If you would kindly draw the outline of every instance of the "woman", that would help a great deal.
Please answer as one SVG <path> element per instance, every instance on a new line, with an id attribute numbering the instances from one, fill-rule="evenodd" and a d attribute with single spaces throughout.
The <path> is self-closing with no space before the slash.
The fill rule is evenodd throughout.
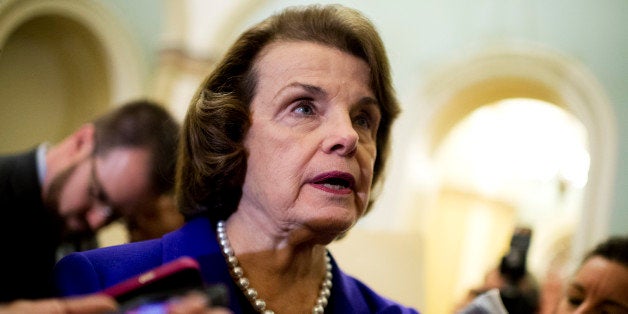
<path id="1" fill-rule="evenodd" d="M 600 244 L 585 257 L 581 265 L 570 282 L 563 298 L 558 305 L 556 314 L 577 313 L 628 313 L 628 237 L 613 237 Z"/>
<path id="2" fill-rule="evenodd" d="M 177 201 L 188 222 L 183 228 L 160 239 L 71 255 L 60 262 L 57 269 L 59 286 L 66 295 L 94 292 L 180 256 L 192 256 L 200 263 L 205 281 L 226 283 L 230 292 L 230 308 L 235 312 L 274 311 L 280 313 L 326 312 L 335 313 L 413 313 L 417 312 L 378 295 L 359 281 L 342 273 L 325 248 L 327 244 L 347 232 L 368 209 L 371 187 L 381 178 L 387 154 L 391 125 L 399 110 L 391 84 L 388 61 L 380 38 L 372 24 L 357 11 L 341 6 L 311 6 L 285 10 L 253 27 L 241 35 L 200 88 L 190 106 L 184 123 L 177 181 Z"/>

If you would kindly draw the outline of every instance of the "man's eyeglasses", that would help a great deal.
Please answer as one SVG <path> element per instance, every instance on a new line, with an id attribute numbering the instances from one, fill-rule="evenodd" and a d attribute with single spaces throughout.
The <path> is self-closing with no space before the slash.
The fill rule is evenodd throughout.
<path id="1" fill-rule="evenodd" d="M 120 217 L 119 211 L 111 202 L 110 198 L 105 191 L 101 182 L 98 178 L 96 167 L 96 158 L 92 156 L 91 161 L 91 167 L 90 174 L 89 191 L 90 197 L 95 206 L 100 211 L 102 211 L 98 213 L 103 216 L 104 226 Z M 93 208 L 89 210 L 93 210 Z"/>

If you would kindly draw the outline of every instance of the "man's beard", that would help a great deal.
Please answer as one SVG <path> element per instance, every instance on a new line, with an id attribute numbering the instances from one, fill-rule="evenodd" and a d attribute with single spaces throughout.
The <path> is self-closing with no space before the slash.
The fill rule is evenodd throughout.
<path id="1" fill-rule="evenodd" d="M 71 176 L 76 170 L 79 164 L 75 164 L 64 170 L 56 176 L 52 178 L 47 194 L 43 199 L 44 204 L 53 214 L 57 218 L 58 222 L 61 226 L 60 240 L 72 243 L 80 242 L 86 239 L 92 238 L 94 236 L 94 232 L 87 226 L 81 230 L 70 230 L 67 225 L 66 221 L 68 217 L 61 216 L 59 207 L 61 194 Z"/>

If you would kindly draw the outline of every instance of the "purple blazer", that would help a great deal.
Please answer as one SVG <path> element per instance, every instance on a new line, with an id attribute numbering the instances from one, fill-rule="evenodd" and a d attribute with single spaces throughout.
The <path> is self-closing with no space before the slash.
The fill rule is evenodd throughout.
<path id="1" fill-rule="evenodd" d="M 228 287 L 230 308 L 234 313 L 256 313 L 245 296 L 232 280 L 225 260 L 220 250 L 212 224 L 208 219 L 201 217 L 189 221 L 180 229 L 165 235 L 160 239 L 132 243 L 71 254 L 59 261 L 55 267 L 55 281 L 61 295 L 67 296 L 94 293 L 182 256 L 194 257 L 200 264 L 202 276 L 206 283 L 223 283 Z M 332 257 L 333 288 L 324 312 L 329 313 L 419 313 L 414 309 L 403 306 L 377 294 L 363 283 L 341 271 Z"/>

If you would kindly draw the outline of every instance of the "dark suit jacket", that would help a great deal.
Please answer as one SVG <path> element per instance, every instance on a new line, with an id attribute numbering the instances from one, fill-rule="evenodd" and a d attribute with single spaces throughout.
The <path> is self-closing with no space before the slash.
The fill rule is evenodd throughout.
<path id="1" fill-rule="evenodd" d="M 182 256 L 189 256 L 194 258 L 200 263 L 202 276 L 206 283 L 224 283 L 229 289 L 230 309 L 236 313 L 255 313 L 243 294 L 230 277 L 227 265 L 218 245 L 212 224 L 208 219 L 202 217 L 191 220 L 180 229 L 165 235 L 160 239 L 150 240 L 78 253 L 74 253 L 62 259 L 57 265 L 55 271 L 56 282 L 63 295 L 76 295 L 96 292 L 136 275 Z M 325 313 L 418 313 L 414 310 L 404 307 L 378 295 L 359 281 L 343 273 L 332 258 L 333 270 L 333 287 Z"/>
<path id="2" fill-rule="evenodd" d="M 8 301 L 20 298 L 39 298 L 53 296 L 52 271 L 55 261 L 55 252 L 59 242 L 61 229 L 58 218 L 44 207 L 41 197 L 41 188 L 38 180 L 36 162 L 36 149 L 22 154 L 0 157 L 0 248 L 2 252 L 0 260 L 0 302 Z"/>

